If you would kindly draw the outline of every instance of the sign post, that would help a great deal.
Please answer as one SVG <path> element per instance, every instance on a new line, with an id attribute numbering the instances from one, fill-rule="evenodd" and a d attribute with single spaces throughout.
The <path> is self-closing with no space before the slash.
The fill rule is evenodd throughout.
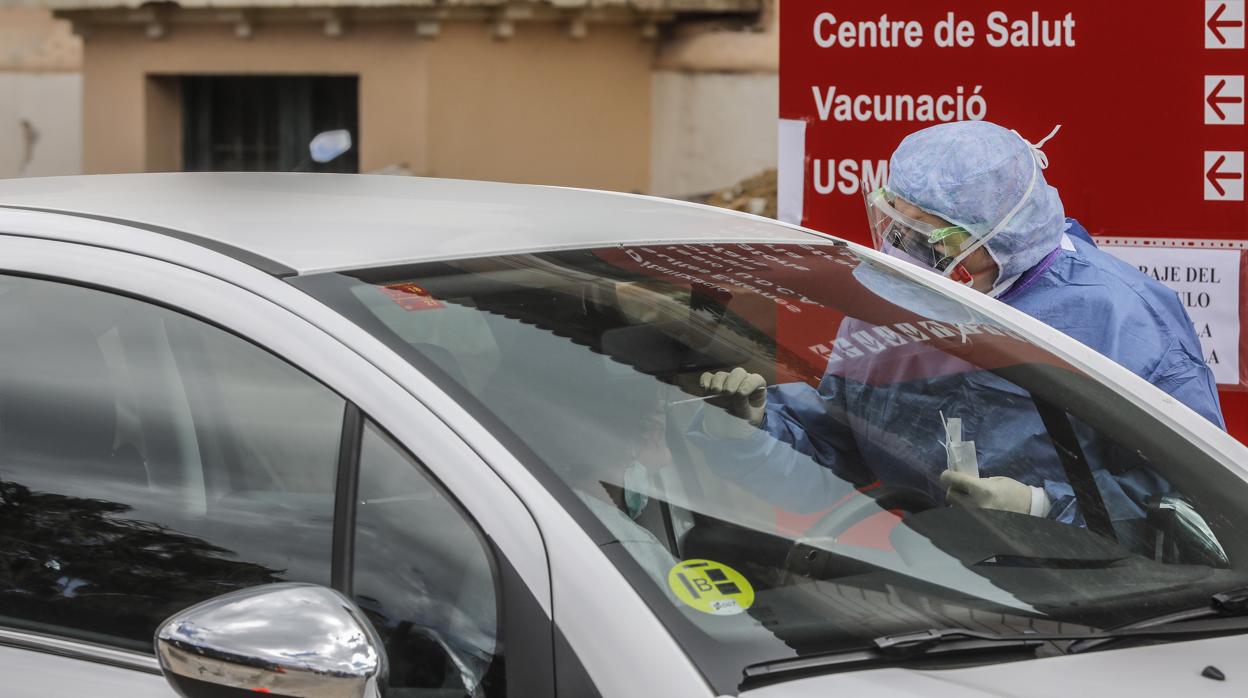
<path id="1" fill-rule="evenodd" d="M 781 15 L 780 96 L 780 217 L 869 245 L 861 188 L 881 186 L 887 177 L 888 158 L 905 134 L 942 122 L 986 119 L 1014 129 L 1033 143 L 1060 123 L 1062 132 L 1044 148 L 1051 164 L 1044 176 L 1060 192 L 1068 215 L 1079 220 L 1107 251 L 1144 270 L 1179 293 L 1197 327 L 1206 356 L 1219 382 L 1223 409 L 1231 433 L 1248 442 L 1248 365 L 1241 359 L 1246 305 L 1244 264 L 1248 253 L 1248 206 L 1245 202 L 1246 98 L 1245 0 L 1107 4 L 1100 0 L 1033 0 L 1005 3 L 994 0 L 885 0 L 867 4 L 838 0 L 786 0 Z"/>

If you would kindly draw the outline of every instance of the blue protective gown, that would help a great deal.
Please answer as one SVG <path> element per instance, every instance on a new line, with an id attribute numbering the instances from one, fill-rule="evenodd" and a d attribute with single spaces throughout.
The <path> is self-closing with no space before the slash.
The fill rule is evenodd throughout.
<path id="1" fill-rule="evenodd" d="M 1004 293 L 1001 300 L 1098 351 L 1169 394 L 1221 428 L 1225 429 L 1213 373 L 1207 366 L 1191 320 L 1177 293 L 1096 247 L 1079 222 L 1067 218 L 1069 238 L 1075 250 L 1061 250 L 1055 263 L 1021 294 Z"/>
<path id="2" fill-rule="evenodd" d="M 803 383 L 770 386 L 763 427 L 746 440 L 711 439 L 696 421 L 689 437 L 707 453 L 710 467 L 777 505 L 796 512 L 821 511 L 855 487 L 875 481 L 927 491 L 939 503 L 945 498 L 938 477 L 946 466 L 941 415 L 963 419 L 963 439 L 975 441 L 981 477 L 1006 476 L 1043 489 L 1051 502 L 1050 518 L 1082 525 L 1082 516 L 1034 403 L 1025 391 L 994 374 L 972 366 L 925 343 L 909 344 L 832 363 L 817 389 Z M 1044 271 L 1033 274 L 1025 288 L 1001 295 L 1003 301 L 1084 343 L 1152 383 L 1224 429 L 1215 384 L 1186 311 L 1175 292 L 1097 248 L 1075 221 L 1069 221 L 1067 241 Z M 1099 436 L 1076 420 L 1075 427 L 1112 521 L 1124 533 L 1144 518 L 1144 501 L 1152 494 L 1169 492 L 1169 484 L 1131 452 Z M 839 331 L 843 335 L 870 326 L 848 317 Z"/>

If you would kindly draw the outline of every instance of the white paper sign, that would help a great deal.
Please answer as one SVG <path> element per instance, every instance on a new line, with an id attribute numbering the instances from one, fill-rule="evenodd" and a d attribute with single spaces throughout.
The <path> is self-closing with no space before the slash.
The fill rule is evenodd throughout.
<path id="1" fill-rule="evenodd" d="M 799 225 L 802 221 L 804 190 L 805 156 L 805 140 L 806 122 L 802 120 L 788 119 L 780 119 L 778 129 L 778 218 L 782 221 Z"/>
<path id="2" fill-rule="evenodd" d="M 1134 266 L 1177 292 L 1193 322 L 1202 346 L 1205 358 L 1219 384 L 1239 384 L 1239 354 L 1240 320 L 1239 315 L 1240 281 L 1239 274 L 1241 249 L 1191 249 L 1155 246 L 1120 246 L 1097 241 L 1106 252 Z"/>

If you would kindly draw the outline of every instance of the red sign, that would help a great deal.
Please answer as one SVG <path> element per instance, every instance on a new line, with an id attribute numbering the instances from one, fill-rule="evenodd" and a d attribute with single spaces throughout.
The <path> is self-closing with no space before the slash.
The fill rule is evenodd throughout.
<path id="1" fill-rule="evenodd" d="M 441 302 L 435 299 L 422 287 L 414 283 L 401 283 L 383 286 L 380 290 L 406 311 L 417 311 L 443 308 L 444 306 Z"/>
<path id="2" fill-rule="evenodd" d="M 786 0 L 781 15 L 780 84 L 780 217 L 869 245 L 861 182 L 873 188 L 886 181 L 889 156 L 906 134 L 947 121 L 985 119 L 1013 129 L 1034 143 L 1061 123 L 1061 132 L 1043 147 L 1050 163 L 1044 177 L 1060 191 L 1067 215 L 1077 219 L 1095 236 L 1234 242 L 1248 239 L 1248 206 L 1245 202 L 1245 152 L 1248 148 L 1248 128 L 1245 124 L 1245 75 L 1248 71 L 1244 0 L 1196 0 L 1185 2 L 1108 3 L 1103 0 L 959 1 L 901 0 L 861 3 L 844 0 Z M 1223 394 L 1223 405 L 1233 433 L 1248 437 L 1248 393 Z M 1242 305 L 1240 288 L 1225 288 L 1230 303 Z"/>

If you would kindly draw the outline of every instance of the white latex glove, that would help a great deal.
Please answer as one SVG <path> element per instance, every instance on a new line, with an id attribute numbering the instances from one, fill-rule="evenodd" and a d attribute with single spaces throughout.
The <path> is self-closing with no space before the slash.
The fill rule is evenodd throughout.
<path id="1" fill-rule="evenodd" d="M 761 375 L 748 372 L 738 366 L 730 372 L 703 373 L 698 383 L 704 394 L 717 396 L 709 402 L 723 409 L 709 409 L 705 411 L 704 428 L 709 435 L 724 438 L 746 438 L 762 423 L 766 402 L 766 381 Z"/>
<path id="2" fill-rule="evenodd" d="M 1042 489 L 1029 486 L 1012 478 L 999 476 L 984 478 L 978 478 L 951 470 L 941 472 L 940 481 L 947 489 L 946 498 L 949 503 L 963 507 L 991 509 L 1041 516 L 1046 515 L 1049 503 Z"/>

